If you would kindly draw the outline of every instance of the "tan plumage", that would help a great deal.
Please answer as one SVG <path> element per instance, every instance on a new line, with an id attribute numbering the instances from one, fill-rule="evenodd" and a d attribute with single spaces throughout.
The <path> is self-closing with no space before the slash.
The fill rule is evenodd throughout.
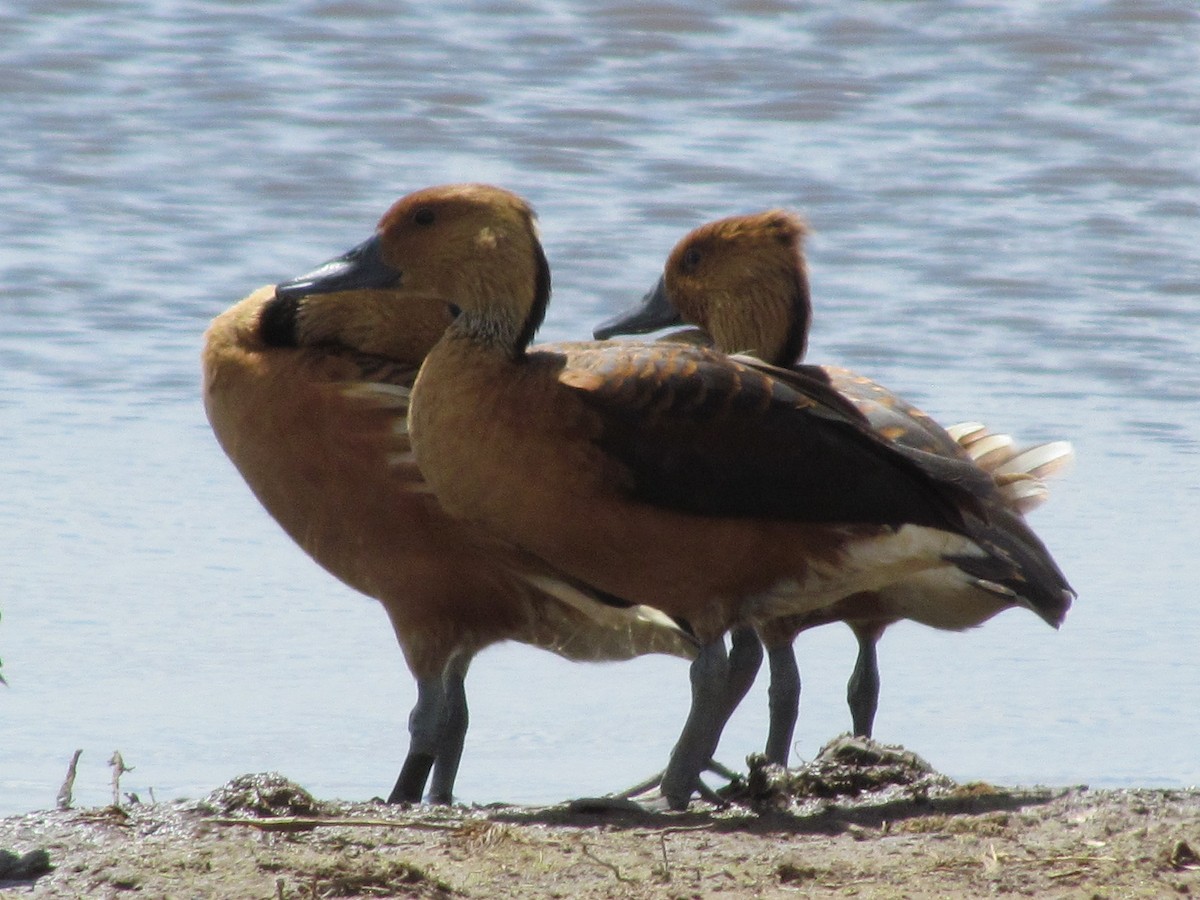
<path id="1" fill-rule="evenodd" d="M 878 435 L 891 442 L 943 458 L 970 462 L 984 479 L 972 488 L 1017 516 L 1037 506 L 1047 495 L 1044 478 L 1070 461 L 1071 445 L 1060 441 L 1018 451 L 1012 439 L 972 422 L 944 430 L 929 416 L 878 384 L 845 368 L 796 365 L 806 344 L 811 311 L 806 265 L 802 251 L 805 228 L 800 220 L 780 209 L 708 223 L 685 236 L 670 253 L 662 279 L 639 307 L 596 329 L 598 338 L 627 332 L 639 333 L 682 322 L 698 326 L 702 335 L 727 352 L 745 351 L 774 364 L 822 378 L 864 415 Z M 848 692 L 856 733 L 870 735 L 878 697 L 878 676 L 874 645 L 889 625 L 903 618 L 950 631 L 973 627 L 1012 605 L 1027 605 L 1056 626 L 1066 612 L 1066 604 L 1033 600 L 1016 585 L 1001 587 L 984 578 L 968 577 L 956 566 L 948 563 L 870 592 L 850 594 L 821 609 L 759 623 L 773 663 L 773 696 L 788 698 L 774 705 L 768 757 L 785 765 L 794 724 L 799 685 L 789 647 L 799 631 L 836 621 L 848 622 L 858 638 L 861 652 Z M 688 331 L 686 340 L 696 342 L 697 334 Z M 1015 520 L 1007 528 L 1024 528 Z M 792 679 L 794 686 L 776 684 Z"/>
<path id="2" fill-rule="evenodd" d="M 512 536 L 557 567 L 624 598 L 655 597 L 655 607 L 687 621 L 701 641 L 711 641 L 741 616 L 748 596 L 766 611 L 788 603 L 802 581 L 809 582 L 803 602 L 820 605 L 844 594 L 844 584 L 875 584 L 928 563 L 902 555 L 890 576 L 880 568 L 838 571 L 836 588 L 823 586 L 827 573 L 835 572 L 848 542 L 891 542 L 894 536 L 881 524 L 831 527 L 820 522 L 753 519 L 736 505 L 755 494 L 753 483 L 721 484 L 705 463 L 704 448 L 751 453 L 755 447 L 736 443 L 750 420 L 768 424 L 775 414 L 799 419 L 809 401 L 750 368 L 728 367 L 725 358 L 705 351 L 579 347 L 562 354 L 536 350 L 518 363 L 499 353 L 473 358 L 468 341 L 448 337 L 427 360 L 416 385 L 410 423 L 420 463 L 447 509 L 456 516 L 483 521 L 495 532 Z M 821 481 L 819 458 L 810 471 L 794 470 L 803 481 L 786 486 L 795 494 Z M 704 383 L 704 365 L 714 364 L 738 381 Z M 935 497 L 920 514 L 931 522 L 939 518 L 941 497 Z M 434 385 L 436 403 L 419 405 L 422 385 Z M 768 453 L 754 472 L 780 474 Z M 849 441 L 841 459 L 871 456 Z M 737 508 L 736 517 L 714 513 Z M 705 410 L 704 428 L 694 425 Z M 484 455 L 484 447 L 504 448 Z"/>
<path id="3" fill-rule="evenodd" d="M 695 642 L 657 611 L 628 606 L 554 570 L 484 531 L 446 516 L 416 467 L 406 428 L 409 396 L 419 363 L 452 318 L 445 302 L 432 295 L 355 289 L 322 293 L 321 278 L 309 278 L 286 290 L 263 287 L 215 319 L 206 335 L 203 357 L 205 410 L 222 446 L 266 509 L 310 556 L 342 581 L 381 602 L 423 695 L 413 716 L 413 747 L 391 799 L 418 800 L 435 757 L 433 799 L 448 803 L 467 722 L 464 700 L 460 720 L 446 729 L 443 719 L 472 657 L 482 648 L 501 640 L 519 640 L 577 660 L 623 659 L 652 651 L 694 656 Z"/>
<path id="4" fill-rule="evenodd" d="M 625 599 L 654 606 L 687 622 L 710 645 L 739 620 L 765 624 L 781 616 L 811 614 L 846 596 L 879 588 L 948 562 L 1004 591 L 1017 584 L 1051 615 L 1069 604 L 1070 589 L 1035 537 L 1007 518 L 990 483 L 970 461 L 932 456 L 883 441 L 823 379 L 693 347 L 617 343 L 528 350 L 549 296 L 547 269 L 528 205 L 507 191 L 476 185 L 429 189 L 404 199 L 384 218 L 367 280 L 451 303 L 459 315 L 425 361 L 413 389 L 408 425 L 418 463 L 445 509 L 537 554 L 556 569 Z M 674 803 L 686 802 L 699 777 L 691 761 L 664 790 Z"/>

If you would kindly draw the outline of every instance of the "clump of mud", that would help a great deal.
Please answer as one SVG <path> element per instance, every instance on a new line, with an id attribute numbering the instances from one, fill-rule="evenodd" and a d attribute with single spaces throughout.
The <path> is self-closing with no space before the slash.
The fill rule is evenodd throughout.
<path id="1" fill-rule="evenodd" d="M 230 818 L 268 818 L 298 816 L 315 816 L 323 811 L 322 805 L 303 787 L 277 773 L 258 773 L 238 776 L 214 791 L 201 803 L 201 808 L 214 814 Z"/>
<path id="2" fill-rule="evenodd" d="M 897 745 L 885 745 L 866 738 L 842 735 L 827 743 L 811 762 L 791 770 L 771 764 L 758 754 L 748 758 L 749 769 L 743 794 L 734 798 L 758 808 L 783 809 L 813 801 L 849 800 L 867 795 L 892 798 L 899 792 L 914 798 L 952 790 L 957 786 L 953 780 L 937 772 L 920 756 Z"/>

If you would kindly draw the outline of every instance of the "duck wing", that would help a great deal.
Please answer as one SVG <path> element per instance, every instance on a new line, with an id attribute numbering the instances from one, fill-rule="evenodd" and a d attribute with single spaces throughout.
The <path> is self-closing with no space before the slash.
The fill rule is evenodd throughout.
<path id="1" fill-rule="evenodd" d="M 639 501 L 694 514 L 835 524 L 922 525 L 965 534 L 964 512 L 978 513 L 979 504 L 969 491 L 920 456 L 914 457 L 873 433 L 864 417 L 832 388 L 818 368 L 779 369 L 750 358 L 733 358 L 694 346 L 618 342 L 596 345 L 575 345 L 564 352 L 558 380 L 576 391 L 602 423 L 594 442 L 625 468 L 629 493 Z"/>

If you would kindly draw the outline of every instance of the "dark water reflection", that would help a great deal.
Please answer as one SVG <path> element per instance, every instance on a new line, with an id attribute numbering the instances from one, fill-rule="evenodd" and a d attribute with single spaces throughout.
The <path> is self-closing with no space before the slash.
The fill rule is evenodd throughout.
<path id="1" fill-rule="evenodd" d="M 104 760 L 115 746 L 138 768 L 135 790 L 196 794 L 243 770 L 277 768 L 324 793 L 358 798 L 383 791 L 395 773 L 412 688 L 379 609 L 330 581 L 277 533 L 214 445 L 199 407 L 196 353 L 207 320 L 255 286 L 293 275 L 359 240 L 394 197 L 428 183 L 493 180 L 526 194 L 539 209 L 557 288 L 545 338 L 582 337 L 599 318 L 651 285 L 672 242 L 703 219 L 780 204 L 803 210 L 816 230 L 810 246 L 817 314 L 811 356 L 861 368 L 948 420 L 979 417 L 1030 440 L 1071 437 L 1080 461 L 1035 522 L 1082 594 L 1061 635 L 1015 612 L 966 637 L 900 628 L 885 641 L 880 737 L 905 742 L 954 775 L 1000 781 L 1183 784 L 1197 781 L 1200 620 L 1191 601 L 1198 578 L 1200 414 L 1200 12 L 1189 3 L 852 3 L 802 12 L 778 2 L 453 4 L 140 2 L 15 3 L 0 12 L 0 547 L 0 657 L 12 687 L 0 692 L 0 812 L 50 804 L 71 749 L 86 748 L 79 795 L 88 803 L 106 799 Z M 471 676 L 475 720 L 460 785 L 466 799 L 550 799 L 613 788 L 660 763 L 677 730 L 687 675 L 674 660 L 576 668 L 520 647 L 486 653 Z M 798 752 L 805 756 L 849 722 L 841 698 L 852 652 L 848 635 L 828 628 L 800 641 L 807 688 Z M 758 745 L 765 706 L 760 688 L 731 727 L 722 755 L 731 762 Z"/>

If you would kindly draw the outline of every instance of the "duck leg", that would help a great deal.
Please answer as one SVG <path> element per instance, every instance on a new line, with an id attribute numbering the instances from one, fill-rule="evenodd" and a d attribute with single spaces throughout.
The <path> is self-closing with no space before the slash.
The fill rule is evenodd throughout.
<path id="1" fill-rule="evenodd" d="M 722 730 L 737 707 L 745 697 L 753 683 L 761 666 L 764 654 L 762 642 L 754 628 L 747 626 L 739 626 L 730 632 L 729 671 L 724 714 L 721 724 Z"/>
<path id="2" fill-rule="evenodd" d="M 874 719 L 877 711 L 881 682 L 878 668 L 877 643 L 882 635 L 883 627 L 873 624 L 865 625 L 851 624 L 859 645 L 859 654 L 847 687 L 847 701 L 851 712 L 854 735 L 871 738 Z"/>
<path id="3" fill-rule="evenodd" d="M 692 701 L 687 720 L 663 773 L 660 789 L 671 809 L 681 810 L 686 808 L 692 796 L 700 788 L 700 776 L 714 753 L 724 723 L 729 683 L 730 666 L 723 636 L 703 647 L 690 669 Z"/>
<path id="4" fill-rule="evenodd" d="M 444 682 L 441 672 L 437 676 L 421 678 L 417 681 L 417 700 L 409 716 L 410 745 L 409 750 L 396 783 L 388 799 L 388 803 L 417 803 L 421 801 L 430 772 L 438 755 L 439 742 L 446 705 Z"/>
<path id="5" fill-rule="evenodd" d="M 451 804 L 453 799 L 453 790 L 468 728 L 469 718 L 465 687 L 465 676 L 471 660 L 469 656 L 464 655 L 451 660 L 443 674 L 443 685 L 445 705 L 430 789 L 429 802 L 436 804 Z"/>
<path id="6" fill-rule="evenodd" d="M 719 737 L 732 714 L 751 687 L 761 665 L 763 654 L 762 643 L 754 629 L 747 626 L 740 626 L 732 631 L 728 661 L 728 673 L 722 712 L 712 725 Z M 661 788 L 665 772 L 659 772 L 619 794 L 619 798 L 632 798 L 656 788 Z M 703 768 L 731 782 L 738 777 L 736 773 L 709 757 Z M 704 717 L 705 713 L 696 709 L 697 704 L 707 701 L 705 697 L 695 691 L 696 673 L 693 669 L 693 687 L 692 710 L 688 719 Z M 721 803 L 722 799 L 700 782 L 697 787 L 703 797 L 715 803 Z"/>
<path id="7" fill-rule="evenodd" d="M 800 673 L 791 641 L 769 648 L 767 652 L 770 675 L 770 684 L 768 690 L 769 716 L 769 729 L 765 752 L 766 760 L 771 763 L 787 767 L 798 716 L 801 690 Z"/>

